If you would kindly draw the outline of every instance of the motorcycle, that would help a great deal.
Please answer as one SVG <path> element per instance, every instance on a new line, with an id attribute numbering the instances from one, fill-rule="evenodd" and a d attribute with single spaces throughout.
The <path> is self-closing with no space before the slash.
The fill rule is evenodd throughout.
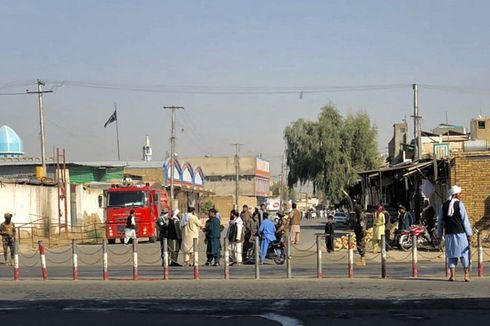
<path id="1" fill-rule="evenodd" d="M 272 259 L 278 265 L 283 265 L 286 259 L 285 246 L 285 245 L 281 238 L 277 240 L 273 241 L 272 241 L 269 246 L 267 254 L 267 258 Z"/>
<path id="2" fill-rule="evenodd" d="M 275 264 L 280 265 L 284 264 L 286 259 L 285 244 L 281 238 L 277 240 L 273 241 L 269 244 L 268 252 L 267 250 L 266 258 L 273 260 Z M 255 246 L 248 249 L 246 256 L 246 262 L 250 264 L 254 264 L 255 258 Z"/>
<path id="3" fill-rule="evenodd" d="M 437 248 L 435 244 L 437 243 L 436 239 L 431 237 L 426 227 L 422 225 L 412 225 L 409 230 L 404 230 L 398 234 L 397 242 L 400 249 L 404 251 L 410 251 L 413 245 L 413 235 L 417 236 L 416 237 L 416 242 L 417 248 L 422 249 L 432 249 Z"/>

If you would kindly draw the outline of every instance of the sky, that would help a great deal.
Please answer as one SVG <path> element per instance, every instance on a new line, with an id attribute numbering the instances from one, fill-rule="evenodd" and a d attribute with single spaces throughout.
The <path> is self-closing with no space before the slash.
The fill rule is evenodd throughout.
<path id="1" fill-rule="evenodd" d="M 379 152 L 385 152 L 393 131 L 392 124 L 413 114 L 412 82 L 420 84 L 419 99 L 423 130 L 429 130 L 445 122 L 469 126 L 470 119 L 480 114 L 490 116 L 490 26 L 488 1 L 404 1 L 294 0 L 134 1 L 37 1 L 0 1 L 0 125 L 9 125 L 22 137 L 26 156 L 40 155 L 37 95 L 4 95 L 36 89 L 35 79 L 42 79 L 53 92 L 45 95 L 45 114 L 47 149 L 50 154 L 55 147 L 66 148 L 68 161 L 117 160 L 115 124 L 103 127 L 117 103 L 122 160 L 140 160 L 146 135 L 150 136 L 155 159 L 163 159 L 169 150 L 170 114 L 163 106 L 184 106 L 186 110 L 177 112 L 177 152 L 179 156 L 234 155 L 233 143 L 242 143 L 241 155 L 259 155 L 271 161 L 272 174 L 278 174 L 284 146 L 283 129 L 297 118 L 315 119 L 324 105 L 332 102 L 343 115 L 360 111 L 366 111 L 379 129 Z M 381 90 L 331 91 L 334 86 L 350 87 L 382 85 Z"/>

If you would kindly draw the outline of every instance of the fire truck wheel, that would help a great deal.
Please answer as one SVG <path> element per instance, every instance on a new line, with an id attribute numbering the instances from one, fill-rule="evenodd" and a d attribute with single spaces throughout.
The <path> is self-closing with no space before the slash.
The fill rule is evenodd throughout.
<path id="1" fill-rule="evenodd" d="M 108 239 L 108 244 L 115 244 L 115 241 L 117 240 L 113 239 Z"/>
<path id="2" fill-rule="evenodd" d="M 154 236 L 153 236 L 149 238 L 149 242 L 151 243 L 154 243 L 155 242 L 157 238 Z"/>

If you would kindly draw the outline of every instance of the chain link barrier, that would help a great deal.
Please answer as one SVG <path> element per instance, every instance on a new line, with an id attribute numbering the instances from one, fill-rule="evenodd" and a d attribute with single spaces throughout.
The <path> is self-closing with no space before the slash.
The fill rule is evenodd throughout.
<path id="1" fill-rule="evenodd" d="M 126 265 L 132 262 L 133 257 L 131 255 L 126 261 L 120 262 L 115 261 L 109 257 L 109 260 L 113 266 L 114 265 L 119 266 Z"/>
<path id="2" fill-rule="evenodd" d="M 85 249 L 82 249 L 82 247 L 77 246 L 77 251 L 82 254 L 90 256 L 93 255 L 100 253 L 102 251 L 102 247 L 98 247 L 98 249 L 93 252 L 88 252 L 83 250 Z"/>
<path id="3" fill-rule="evenodd" d="M 379 257 L 381 254 L 382 253 L 378 253 L 376 254 L 372 254 L 375 256 L 368 258 L 366 254 L 365 256 L 365 260 L 368 261 L 372 261 Z"/>
<path id="4" fill-rule="evenodd" d="M 112 250 L 109 247 L 108 249 L 108 253 L 116 256 L 123 256 L 131 252 L 132 250 L 132 248 L 131 247 L 127 247 L 125 252 L 119 253 Z"/>
<path id="5" fill-rule="evenodd" d="M 97 265 L 101 263 L 102 261 L 102 257 L 100 257 L 94 262 L 88 262 L 84 260 L 80 255 L 78 258 L 78 262 L 79 261 L 84 265 L 88 266 L 93 265 Z"/>
<path id="6" fill-rule="evenodd" d="M 71 256 L 66 259 L 67 260 L 58 261 L 51 259 L 49 255 L 46 255 L 46 260 L 51 263 L 60 265 L 65 264 L 72 261 L 72 257 Z"/>
<path id="7" fill-rule="evenodd" d="M 27 255 L 19 251 L 19 256 L 27 259 L 31 259 L 37 256 L 38 254 L 38 250 L 37 250 L 35 251 L 34 251 L 32 255 Z"/>
<path id="8" fill-rule="evenodd" d="M 407 255 L 400 259 L 401 258 L 396 258 L 389 254 L 389 252 L 387 252 L 387 258 L 388 258 L 396 262 L 402 262 L 407 260 L 408 257 L 409 259 L 410 257 L 409 262 L 411 258 L 412 253 L 411 252 L 407 253 Z"/>
<path id="9" fill-rule="evenodd" d="M 438 256 L 434 257 L 427 256 L 423 254 L 419 251 L 418 252 L 418 256 L 431 262 L 433 262 L 433 260 L 441 258 L 441 257 L 445 256 L 445 253 L 444 252 L 439 254 Z"/>
<path id="10" fill-rule="evenodd" d="M 326 260 L 329 261 L 334 262 L 338 262 L 346 259 L 347 256 L 348 258 L 348 253 L 345 254 L 339 258 L 327 258 L 326 256 Z"/>
<path id="11" fill-rule="evenodd" d="M 71 252 L 72 248 L 70 247 L 66 249 L 61 251 L 55 251 L 51 249 L 47 248 L 46 247 L 46 251 L 47 253 L 58 254 L 67 254 L 65 253 Z"/>
<path id="12" fill-rule="evenodd" d="M 293 248 L 298 251 L 301 252 L 308 252 L 317 245 L 316 244 L 315 242 L 307 249 L 301 249 L 296 246 L 297 245 L 292 245 L 292 249 Z M 315 251 L 316 253 L 316 250 Z"/>

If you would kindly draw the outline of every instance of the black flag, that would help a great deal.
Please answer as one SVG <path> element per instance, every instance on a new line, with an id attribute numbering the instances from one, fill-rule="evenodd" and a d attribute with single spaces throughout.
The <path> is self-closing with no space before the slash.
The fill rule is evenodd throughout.
<path id="1" fill-rule="evenodd" d="M 106 128 L 106 126 L 115 121 L 117 121 L 117 111 L 115 110 L 114 112 L 109 118 L 104 125 L 104 128 Z"/>

